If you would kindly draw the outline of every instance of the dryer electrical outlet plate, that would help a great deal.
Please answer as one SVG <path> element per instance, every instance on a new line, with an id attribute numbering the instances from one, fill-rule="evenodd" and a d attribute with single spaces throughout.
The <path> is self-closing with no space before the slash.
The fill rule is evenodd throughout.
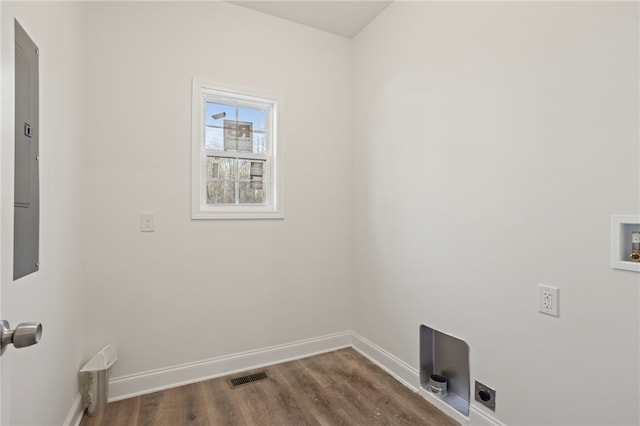
<path id="1" fill-rule="evenodd" d="M 496 391 L 493 389 L 475 380 L 475 400 L 479 402 L 491 410 L 495 412 L 495 405 Z"/>

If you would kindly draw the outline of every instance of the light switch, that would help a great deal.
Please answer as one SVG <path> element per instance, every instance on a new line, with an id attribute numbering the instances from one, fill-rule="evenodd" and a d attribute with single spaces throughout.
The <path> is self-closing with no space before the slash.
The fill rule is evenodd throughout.
<path id="1" fill-rule="evenodd" d="M 140 216 L 140 231 L 143 232 L 154 232 L 155 230 L 154 219 L 154 214 L 150 213 L 142 213 Z"/>

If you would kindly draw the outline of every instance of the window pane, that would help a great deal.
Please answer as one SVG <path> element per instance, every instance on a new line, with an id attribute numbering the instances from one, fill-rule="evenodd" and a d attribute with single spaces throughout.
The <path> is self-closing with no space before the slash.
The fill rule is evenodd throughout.
<path id="1" fill-rule="evenodd" d="M 264 177 L 265 172 L 266 161 L 262 160 L 252 160 L 240 159 L 239 162 L 238 172 L 239 174 L 239 180 L 249 181 L 256 182 L 262 182 Z"/>
<path id="2" fill-rule="evenodd" d="M 224 120 L 224 150 L 227 151 L 252 152 L 252 123 L 242 121 Z"/>
<path id="3" fill-rule="evenodd" d="M 236 160 L 232 159 L 217 157 L 207 157 L 207 173 L 208 179 L 224 179 L 235 180 L 236 176 L 236 169 L 235 164 Z"/>
<path id="4" fill-rule="evenodd" d="M 205 113 L 205 124 L 211 126 L 211 125 L 216 126 L 222 127 L 224 118 L 231 120 L 236 120 L 236 109 L 234 106 L 210 102 L 206 102 Z M 214 115 L 219 118 L 213 118 Z"/>
<path id="5" fill-rule="evenodd" d="M 253 135 L 253 153 L 257 153 L 262 154 L 266 153 L 265 137 L 264 133 L 255 132 L 254 130 Z"/>
<path id="6" fill-rule="evenodd" d="M 253 130 L 256 131 L 265 132 L 266 115 L 266 111 L 257 109 L 242 107 L 238 107 L 238 120 L 252 123 Z"/>
<path id="7" fill-rule="evenodd" d="M 216 180 L 210 180 L 207 184 L 207 204 L 235 204 L 235 188 L 236 182 L 232 181 Z"/>
<path id="8" fill-rule="evenodd" d="M 220 151 L 224 150 L 223 142 L 224 138 L 223 133 L 223 128 L 218 128 L 206 127 L 205 132 L 205 148 L 211 150 L 220 150 Z"/>
<path id="9" fill-rule="evenodd" d="M 259 189 L 255 189 L 251 188 L 252 182 L 239 182 L 239 191 L 240 203 L 243 204 L 249 203 L 254 204 L 265 204 L 265 193 L 263 188 Z M 262 186 L 262 182 L 260 182 L 260 186 Z"/>
<path id="10" fill-rule="evenodd" d="M 251 161 L 249 160 L 237 160 L 239 161 L 238 168 L 239 180 L 244 180 L 248 181 L 250 178 L 250 173 Z"/>

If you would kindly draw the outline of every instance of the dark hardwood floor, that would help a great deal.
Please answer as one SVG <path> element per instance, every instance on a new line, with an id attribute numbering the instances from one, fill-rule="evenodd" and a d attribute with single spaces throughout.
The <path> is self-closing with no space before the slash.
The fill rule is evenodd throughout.
<path id="1" fill-rule="evenodd" d="M 200 426 L 229 425 L 396 425 L 458 425 L 458 423 L 435 408 L 421 397 L 411 391 L 353 349 L 349 348 L 312 357 L 179 387 L 109 404 L 103 417 L 84 417 L 80 426 L 145 425 L 161 426 L 196 425 Z M 268 379 L 233 387 L 227 379 L 266 370 Z"/>

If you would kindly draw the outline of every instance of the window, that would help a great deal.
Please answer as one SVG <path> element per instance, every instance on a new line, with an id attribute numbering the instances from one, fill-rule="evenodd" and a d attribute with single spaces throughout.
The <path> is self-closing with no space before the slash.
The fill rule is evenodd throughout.
<path id="1" fill-rule="evenodd" d="M 282 218 L 282 204 L 279 197 L 275 123 L 277 102 L 274 98 L 261 97 L 242 91 L 224 88 L 194 79 L 193 85 L 192 136 L 192 219 Z"/>

